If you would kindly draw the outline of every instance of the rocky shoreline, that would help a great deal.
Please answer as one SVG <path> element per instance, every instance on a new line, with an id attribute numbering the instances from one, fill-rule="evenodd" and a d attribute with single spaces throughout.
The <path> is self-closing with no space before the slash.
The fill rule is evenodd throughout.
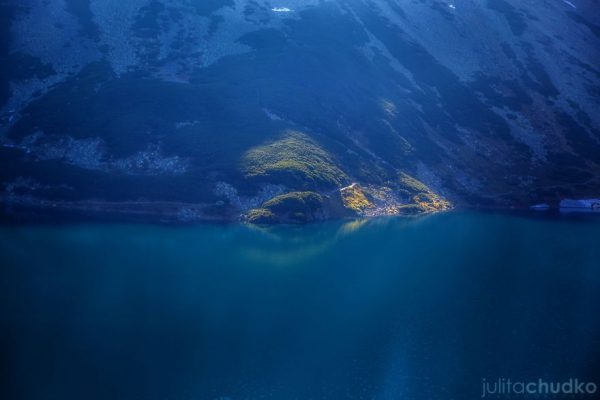
<path id="1" fill-rule="evenodd" d="M 301 224 L 329 220 L 349 218 L 369 218 L 383 216 L 428 214 L 444 210 L 424 209 L 414 213 L 412 205 L 408 209 L 412 212 L 400 213 L 397 206 L 391 214 L 388 209 L 374 207 L 367 212 L 358 212 L 344 208 L 342 204 L 328 196 L 315 195 L 324 204 L 317 204 L 315 210 L 294 210 L 295 205 L 288 205 L 287 201 L 297 195 L 295 191 L 275 198 L 276 202 L 266 202 L 266 209 L 258 208 L 245 212 L 234 206 L 220 202 L 215 204 L 157 201 L 105 201 L 101 200 L 57 201 L 26 196 L 0 196 L 0 223 L 5 222 L 26 223 L 75 221 L 110 221 L 190 224 L 203 222 L 226 223 L 243 222 L 260 225 L 291 224 Z M 256 219 L 251 217 L 261 210 L 266 210 L 273 215 L 271 219 Z M 301 218 L 295 218 L 300 211 L 307 213 Z"/>
<path id="2" fill-rule="evenodd" d="M 588 199 L 564 199 L 560 201 L 557 207 L 553 207 L 546 203 L 537 204 L 530 207 L 530 209 L 536 211 L 540 211 L 557 210 L 561 212 L 580 212 L 589 213 L 600 212 L 600 198 L 590 198 Z"/>
<path id="3" fill-rule="evenodd" d="M 129 201 L 117 202 L 93 200 L 85 201 L 54 201 L 22 197 L 20 198 L 0 196 L 0 224 L 6 223 L 10 224 L 90 222 L 151 223 L 183 225 L 187 224 L 216 223 L 220 224 L 237 223 L 246 223 L 260 225 L 293 224 L 302 224 L 332 220 L 360 218 L 373 218 L 395 216 L 413 217 L 433 214 L 451 210 L 476 210 L 484 212 L 523 212 L 548 215 L 563 214 L 600 214 L 600 208 L 594 205 L 600 203 L 597 199 L 563 200 L 556 206 L 551 206 L 545 203 L 528 207 L 454 207 L 441 210 L 431 210 L 415 214 L 390 213 L 385 210 L 374 210 L 368 213 L 353 214 L 347 213 L 320 213 L 310 220 L 300 221 L 285 219 L 273 222 L 267 221 L 251 221 L 247 215 L 231 207 L 217 207 L 212 204 L 199 204 L 179 202 L 153 201 Z"/>
<path id="4" fill-rule="evenodd" d="M 86 221 L 106 220 L 111 221 L 139 222 L 178 223 L 216 222 L 235 222 L 234 216 L 226 213 L 219 213 L 209 210 L 211 205 L 173 202 L 131 201 L 123 202 L 114 202 L 93 200 L 87 201 L 54 201 L 30 198 L 5 198 L 0 198 L 0 221 L 15 222 L 45 222 L 81 220 Z"/>

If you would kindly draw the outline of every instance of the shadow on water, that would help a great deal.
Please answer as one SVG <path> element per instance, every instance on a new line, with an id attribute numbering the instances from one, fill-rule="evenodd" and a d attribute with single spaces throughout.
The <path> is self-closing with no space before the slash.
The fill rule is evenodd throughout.
<path id="1" fill-rule="evenodd" d="M 320 399 L 475 398 L 481 395 L 481 378 L 545 379 L 564 380 L 573 377 L 594 381 L 600 368 L 600 274 L 598 270 L 600 225 L 596 219 L 586 223 L 569 219 L 483 213 L 454 212 L 413 219 L 383 218 L 264 229 L 240 225 L 161 226 L 131 225 L 3 226 L 0 230 L 0 326 L 4 369 L 2 398 L 195 399 Z"/>

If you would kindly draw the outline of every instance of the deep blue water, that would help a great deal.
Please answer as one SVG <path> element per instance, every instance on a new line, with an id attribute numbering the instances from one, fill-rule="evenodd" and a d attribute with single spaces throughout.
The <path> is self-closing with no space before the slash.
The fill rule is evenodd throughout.
<path id="1" fill-rule="evenodd" d="M 506 378 L 563 380 L 571 378 L 600 382 L 600 219 L 540 218 L 470 213 L 448 213 L 416 219 L 380 219 L 360 222 L 339 222 L 264 230 L 243 226 L 204 226 L 182 227 L 107 224 L 51 226 L 0 226 L 0 326 L 3 399 L 177 399 L 480 399 L 482 379 Z"/>

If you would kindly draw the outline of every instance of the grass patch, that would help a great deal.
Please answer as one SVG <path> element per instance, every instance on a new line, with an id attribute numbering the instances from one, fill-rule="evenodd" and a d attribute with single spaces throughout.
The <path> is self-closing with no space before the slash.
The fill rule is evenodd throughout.
<path id="1" fill-rule="evenodd" d="M 251 210 L 246 217 L 247 222 L 257 224 L 290 223 L 304 223 L 316 220 L 321 219 L 324 200 L 322 196 L 313 192 L 290 192 L 273 198 L 262 204 L 260 208 Z"/>
<path id="2" fill-rule="evenodd" d="M 414 196 L 413 199 L 414 203 L 424 212 L 428 212 L 441 211 L 446 210 L 451 208 L 451 203 L 444 199 L 438 195 L 432 192 L 428 192 L 424 193 L 420 193 Z"/>
<path id="3" fill-rule="evenodd" d="M 344 207 L 345 207 L 356 212 L 360 212 L 372 207 L 373 205 L 368 199 L 359 184 L 353 184 L 349 186 L 341 189 L 340 191 Z"/>
<path id="4" fill-rule="evenodd" d="M 264 208 L 258 208 L 250 211 L 249 212 L 246 217 L 247 222 L 260 225 L 267 224 L 273 224 L 278 222 L 277 216 L 269 210 Z"/>
<path id="5" fill-rule="evenodd" d="M 277 196 L 263 204 L 263 207 L 275 211 L 302 211 L 307 208 L 313 210 L 322 206 L 323 200 L 322 196 L 313 192 L 308 191 L 306 192 L 292 192 Z"/>
<path id="6" fill-rule="evenodd" d="M 401 189 L 405 190 L 411 194 L 417 194 L 423 192 L 430 192 L 431 190 L 426 185 L 412 177 L 402 172 L 399 175 L 399 180 Z"/>
<path id="7" fill-rule="evenodd" d="M 451 208 L 451 204 L 433 191 L 427 186 L 413 177 L 401 172 L 399 175 L 400 192 L 406 195 L 410 198 L 411 202 L 410 206 L 416 207 L 422 212 L 429 212 L 446 210 Z M 405 210 L 411 213 L 415 210 Z"/>
<path id="8" fill-rule="evenodd" d="M 274 141 L 250 149 L 243 157 L 242 166 L 244 175 L 248 178 L 256 178 L 274 183 L 282 183 L 288 186 L 301 188 L 332 187 L 341 186 L 349 180 L 346 174 L 336 166 L 332 156 L 310 137 L 303 133 L 296 131 L 286 131 L 282 137 Z"/>

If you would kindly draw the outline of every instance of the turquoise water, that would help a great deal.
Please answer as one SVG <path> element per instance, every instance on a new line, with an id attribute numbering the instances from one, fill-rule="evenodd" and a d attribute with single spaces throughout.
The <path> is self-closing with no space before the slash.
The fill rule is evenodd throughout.
<path id="1" fill-rule="evenodd" d="M 267 230 L 235 225 L 185 227 L 105 224 L 50 226 L 5 226 L 0 228 L 0 321 L 2 362 L 2 399 L 402 399 L 480 399 L 483 378 L 539 379 L 562 380 L 572 378 L 600 382 L 600 219 L 544 218 L 470 213 L 448 213 L 416 219 L 383 219 L 276 228 Z"/>

